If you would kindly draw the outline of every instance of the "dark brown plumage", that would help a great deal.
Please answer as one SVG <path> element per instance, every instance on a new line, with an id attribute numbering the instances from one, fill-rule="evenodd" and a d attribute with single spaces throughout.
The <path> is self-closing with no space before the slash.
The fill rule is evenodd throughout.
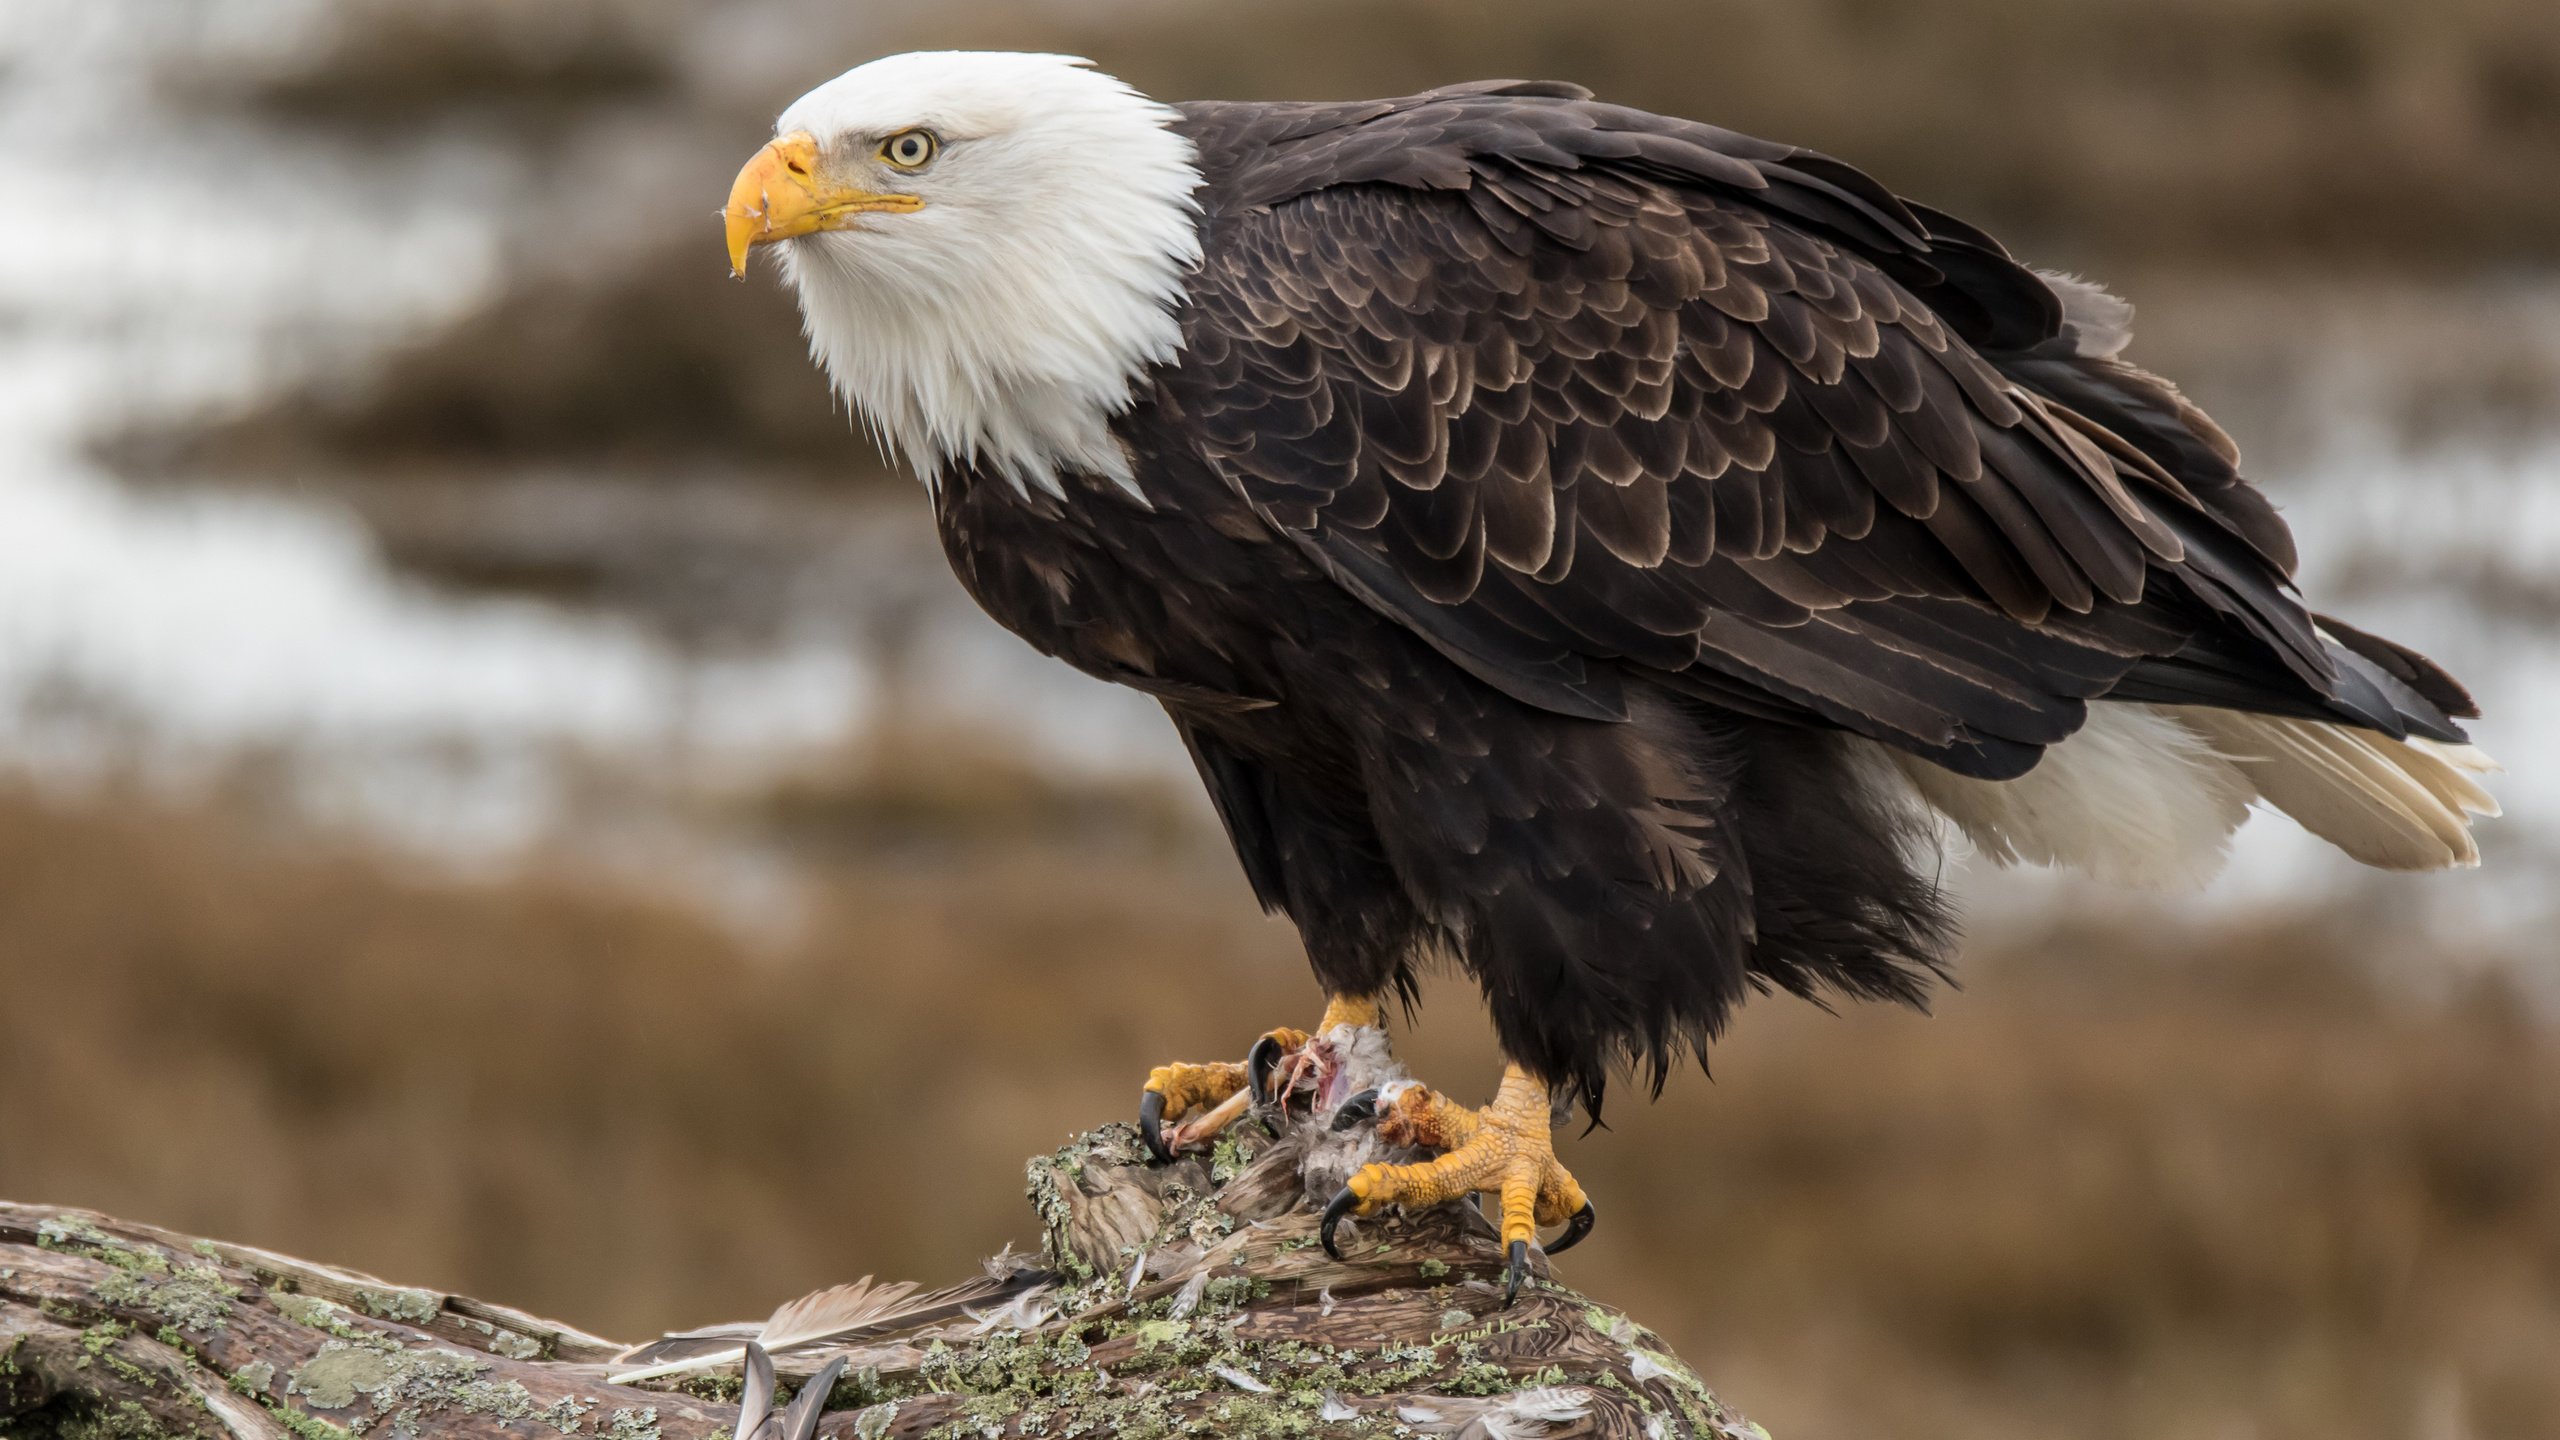
<path id="1" fill-rule="evenodd" d="M 1591 100 L 1572 86 L 1495 82 L 1364 104 L 1184 106 L 1201 157 L 1204 261 L 1189 283 L 1180 360 L 1153 371 L 1115 432 L 1134 458 L 1143 507 L 1100 478 L 1070 478 L 1063 499 L 963 470 L 940 487 L 941 530 L 954 565 L 989 612 L 1051 654 L 1159 697 L 1188 744 L 1259 897 L 1294 918 L 1329 991 L 1410 990 L 1418 956 L 1445 951 L 1482 981 L 1506 1052 L 1596 1109 L 1610 1069 L 1630 1060 L 1653 1076 L 1709 1038 L 1752 986 L 1918 1000 L 1946 951 L 1950 927 L 1906 815 L 1869 776 L 1853 735 L 1984 781 L 2022 776 L 2101 701 L 2220 707 L 2456 742 L 2468 697 L 2423 657 L 2309 613 L 2292 589 L 2293 542 L 2220 430 L 2165 382 L 2118 360 L 2087 297 L 2020 266 L 1992 239 L 1820 155 Z"/>

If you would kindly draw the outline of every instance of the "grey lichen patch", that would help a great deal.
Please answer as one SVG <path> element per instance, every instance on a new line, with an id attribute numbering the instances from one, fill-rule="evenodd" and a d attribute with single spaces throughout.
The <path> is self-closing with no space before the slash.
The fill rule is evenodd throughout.
<path id="1" fill-rule="evenodd" d="M 368 1401 L 370 1413 L 348 1427 L 359 1435 L 386 1423 L 397 1435 L 416 1435 L 438 1413 L 453 1412 L 492 1417 L 502 1422 L 538 1420 L 563 1434 L 575 1433 L 584 1407 L 565 1401 L 547 1408 L 537 1406 L 530 1391 L 514 1381 L 488 1379 L 489 1362 L 452 1350 L 385 1350 L 359 1343 L 333 1341 L 291 1376 L 288 1389 L 319 1409 L 340 1410 Z M 656 1440 L 653 1414 L 651 1433 L 619 1436 L 615 1440 Z"/>
<path id="2" fill-rule="evenodd" d="M 577 1434 L 582 1429 L 582 1416 L 597 1407 L 597 1401 L 572 1396 L 563 1398 L 538 1413 L 534 1418 L 565 1436 Z"/>
<path id="3" fill-rule="evenodd" d="M 1090 1137 L 1081 1137 L 1047 1156 L 1034 1158 L 1026 1165 L 1026 1194 L 1042 1225 L 1043 1253 L 1049 1267 L 1062 1273 L 1072 1282 L 1095 1279 L 1095 1268 L 1081 1260 L 1064 1237 L 1073 1212 L 1060 1189 L 1061 1181 L 1070 1181 L 1082 1171 L 1082 1151 Z"/>
<path id="4" fill-rule="evenodd" d="M 1203 1288 L 1203 1301 L 1212 1311 L 1225 1312 L 1241 1309 L 1269 1295 L 1271 1287 L 1267 1280 L 1249 1275 L 1212 1277 Z"/>
<path id="5" fill-rule="evenodd" d="M 37 1242 L 40 1248 L 52 1250 L 101 1249 L 116 1247 L 121 1244 L 87 1221 L 73 1216 L 56 1216 L 40 1221 L 37 1228 Z"/>
<path id="6" fill-rule="evenodd" d="M 91 1293 L 102 1303 L 115 1307 L 139 1308 L 146 1304 L 151 1290 L 150 1282 L 132 1271 L 119 1269 L 102 1278 L 92 1289 Z"/>
<path id="7" fill-rule="evenodd" d="M 495 1324 L 458 1312 L 454 1317 L 461 1327 L 484 1337 L 483 1346 L 491 1353 L 511 1360 L 528 1361 L 539 1359 L 546 1353 L 547 1347 L 544 1341 L 509 1330 L 502 1329 Z"/>
<path id="8" fill-rule="evenodd" d="M 540 1358 L 544 1352 L 544 1347 L 540 1342 L 511 1331 L 494 1330 L 485 1344 L 491 1353 L 513 1360 L 530 1361 Z"/>
<path id="9" fill-rule="evenodd" d="M 267 1290 L 268 1298 L 280 1312 L 299 1323 L 316 1328 L 327 1328 L 323 1321 L 341 1308 L 326 1300 L 276 1288 Z"/>
<path id="10" fill-rule="evenodd" d="M 1232 1127 L 1217 1138 L 1212 1151 L 1210 1169 L 1213 1182 L 1221 1186 L 1240 1174 L 1253 1157 L 1253 1153 L 1239 1127 Z"/>
<path id="11" fill-rule="evenodd" d="M 381 1350 L 398 1349 L 397 1343 L 350 1321 L 344 1308 L 324 1299 L 278 1288 L 270 1288 L 265 1294 L 279 1312 L 298 1323 L 346 1340 Z"/>
<path id="12" fill-rule="evenodd" d="M 225 1280 L 218 1270 L 204 1264 L 187 1264 L 156 1284 L 147 1282 L 142 1303 L 181 1330 L 201 1333 L 218 1332 L 226 1327 L 233 1304 L 243 1293 Z"/>
<path id="13" fill-rule="evenodd" d="M 429 1324 L 441 1313 L 442 1303 L 439 1297 L 427 1291 L 405 1288 L 383 1289 L 360 1287 L 353 1293 L 354 1307 L 371 1316 L 417 1326 Z"/>
<path id="14" fill-rule="evenodd" d="M 236 1392 L 253 1397 L 264 1396 L 273 1384 L 276 1368 L 271 1362 L 260 1360 L 243 1366 L 231 1373 L 227 1381 Z"/>
<path id="15" fill-rule="evenodd" d="M 144 1275 L 165 1275 L 169 1269 L 169 1260 L 157 1250 L 123 1241 L 76 1217 L 58 1216 L 39 1222 L 37 1229 L 38 1248 L 79 1255 L 104 1262 L 122 1272 Z"/>
<path id="16" fill-rule="evenodd" d="M 272 1417 L 301 1440 L 350 1440 L 350 1432 L 344 1428 L 285 1404 L 270 1400 L 264 1403 Z"/>
<path id="17" fill-rule="evenodd" d="M 398 1357 L 361 1346 L 332 1342 L 290 1376 L 287 1393 L 301 1396 L 318 1409 L 338 1410 L 352 1407 L 360 1396 L 377 1393 L 392 1382 L 398 1368 Z"/>
<path id="18" fill-rule="evenodd" d="M 146 1389 L 158 1388 L 158 1379 L 120 1354 L 115 1347 L 133 1332 L 130 1326 L 108 1319 L 87 1327 L 81 1333 L 82 1356 L 75 1364 L 75 1368 L 85 1369 L 96 1363 L 113 1372 L 125 1381 Z"/>
<path id="19" fill-rule="evenodd" d="M 602 1440 L 661 1440 L 656 1407 L 637 1408 L 616 1408 L 595 1431 Z"/>
<path id="20" fill-rule="evenodd" d="M 735 1404 L 743 1393 L 743 1381 L 739 1375 L 720 1373 L 696 1373 L 677 1382 L 676 1389 L 682 1393 L 717 1404 Z M 855 1377 L 848 1377 L 842 1384 L 854 1383 Z"/>
<path id="21" fill-rule="evenodd" d="M 511 1421 L 529 1419 L 540 1411 L 528 1389 L 515 1382 L 484 1379 L 488 1363 L 452 1350 L 407 1351 L 393 1358 L 398 1363 L 392 1382 L 374 1394 L 375 1411 L 388 1417 L 399 1432 L 414 1431 L 420 1417 L 449 1409 Z"/>

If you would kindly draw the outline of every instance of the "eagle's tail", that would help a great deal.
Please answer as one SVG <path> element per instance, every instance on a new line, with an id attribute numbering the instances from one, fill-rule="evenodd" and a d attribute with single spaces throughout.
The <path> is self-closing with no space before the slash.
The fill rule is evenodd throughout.
<path id="1" fill-rule="evenodd" d="M 2469 829 L 2472 818 L 2498 814 L 2498 806 L 2478 778 L 2498 767 L 2474 746 L 2392 737 L 2348 725 L 2194 706 L 2100 701 L 2092 705 L 2085 727 L 2055 747 L 2027 774 L 2006 782 L 1969 778 L 1895 750 L 1884 753 L 1922 798 L 1961 829 L 1979 852 L 1998 863 L 2064 864 L 2113 881 L 2163 889 L 2198 884 L 2219 870 L 2231 835 L 2256 801 L 2281 811 L 2362 863 L 2393 870 L 2429 870 L 2478 864 L 2479 851 Z"/>
<path id="2" fill-rule="evenodd" d="M 2499 768 L 2481 749 L 2412 737 L 2402 740 L 2344 725 L 2229 711 L 2181 707 L 2177 718 L 2208 740 L 2225 762 L 2247 779 L 2263 800 L 2362 863 L 2391 870 L 2420 871 L 2479 864 L 2479 850 L 2470 830 L 2472 818 L 2499 814 L 2498 804 L 2477 778 Z"/>

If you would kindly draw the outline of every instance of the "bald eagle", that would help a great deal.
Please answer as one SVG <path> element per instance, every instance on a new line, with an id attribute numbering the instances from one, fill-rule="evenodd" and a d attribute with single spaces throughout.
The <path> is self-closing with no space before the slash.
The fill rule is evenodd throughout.
<path id="1" fill-rule="evenodd" d="M 1159 1067 L 1141 1092 L 1142 1131 L 1159 1153 L 1204 1139 L 1251 1108 L 1306 1111 L 1440 1156 L 1358 1170 L 1326 1210 L 1326 1244 L 1341 1216 L 1495 1193 L 1516 1284 L 1542 1224 L 1587 1232 L 1592 1206 L 1551 1152 L 1550 1124 L 1627 1068 L 1656 1086 L 1755 989 L 1920 1002 L 1948 959 L 1952 926 L 1927 851 L 1948 823 L 1993 861 L 2064 865 L 2143 885 L 2201 881 L 2256 801 L 2372 865 L 2408 871 L 2477 863 L 2469 818 L 2496 812 L 2457 720 L 2477 711 L 2448 673 L 2415 652 L 2304 607 L 2292 538 L 2220 429 L 2168 382 L 2125 361 L 2129 309 L 2089 283 L 2024 267 L 1989 235 L 1818 153 L 1608 103 L 1571 84 L 1495 81 L 1361 103 L 1158 103 L 1073 58 L 944 52 L 874 60 L 801 97 L 739 177 L 724 213 L 733 269 L 770 244 L 798 295 L 814 356 L 869 427 L 923 477 L 956 575 L 990 615 L 1050 656 L 1157 698 L 1191 756 L 1260 903 L 1291 918 L 1331 1004 L 1314 1032 L 1272 1030 L 1243 1063 Z M 1327 1061 L 1441 954 L 1479 981 L 1510 1068 L 1481 1111 L 1416 1086 L 1345 1097 Z"/>

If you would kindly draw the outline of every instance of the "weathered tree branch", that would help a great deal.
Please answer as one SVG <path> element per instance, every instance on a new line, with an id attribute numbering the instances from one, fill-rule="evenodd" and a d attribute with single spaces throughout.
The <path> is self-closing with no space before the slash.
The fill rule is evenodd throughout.
<path id="1" fill-rule="evenodd" d="M 1460 1435 L 1488 1440 L 1519 1436 L 1757 1437 L 1641 1326 L 1542 1277 L 1504 1309 L 1501 1248 L 1471 1209 L 1364 1223 L 1338 1263 L 1320 1248 L 1291 1144 L 1223 1142 L 1217 1155 L 1150 1167 L 1126 1127 L 1112 1125 L 1031 1164 L 1031 1194 L 1047 1232 L 1043 1262 L 1007 1270 L 983 1307 L 914 1304 L 831 1340 L 778 1352 L 786 1392 L 840 1354 L 852 1367 L 830 1396 L 821 1437 Z M 736 1362 L 631 1384 L 610 1377 L 691 1354 L 700 1365 L 742 1343 L 732 1334 L 625 1347 L 512 1309 L 81 1212 L 0 1203 L 0 1436 L 48 1440 L 341 1440 L 350 1433 L 551 1440 L 712 1440 L 734 1424 Z"/>

